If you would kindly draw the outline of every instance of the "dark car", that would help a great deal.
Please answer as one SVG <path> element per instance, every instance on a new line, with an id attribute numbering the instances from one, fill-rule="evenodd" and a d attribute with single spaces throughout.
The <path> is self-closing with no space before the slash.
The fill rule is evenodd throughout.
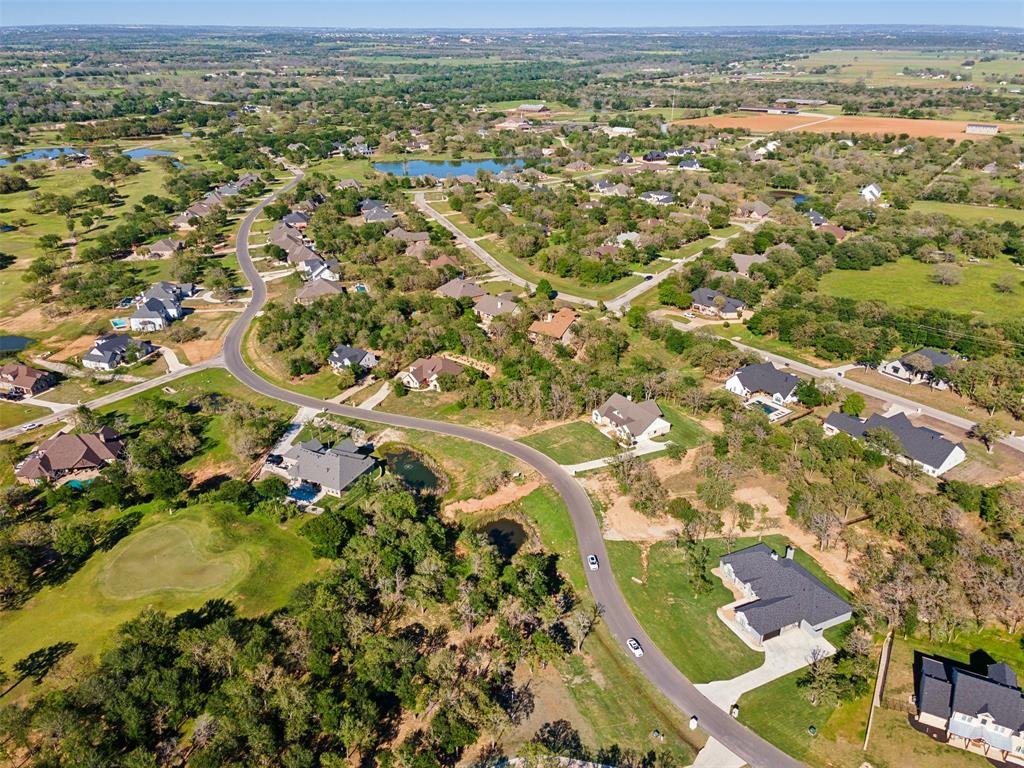
<path id="1" fill-rule="evenodd" d="M 281 455 L 275 454 L 268 454 L 265 461 L 266 464 L 274 466 L 279 466 L 282 464 L 283 458 Z"/>

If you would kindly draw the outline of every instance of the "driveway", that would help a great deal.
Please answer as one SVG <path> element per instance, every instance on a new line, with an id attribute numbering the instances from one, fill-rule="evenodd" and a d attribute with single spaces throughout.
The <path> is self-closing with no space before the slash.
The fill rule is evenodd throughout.
<path id="1" fill-rule="evenodd" d="M 827 655 L 833 655 L 836 649 L 826 640 L 802 629 L 798 628 L 785 632 L 778 637 L 763 642 L 765 660 L 760 667 L 732 679 L 697 685 L 697 689 L 723 710 L 728 710 L 743 694 L 811 664 L 815 648 Z"/>

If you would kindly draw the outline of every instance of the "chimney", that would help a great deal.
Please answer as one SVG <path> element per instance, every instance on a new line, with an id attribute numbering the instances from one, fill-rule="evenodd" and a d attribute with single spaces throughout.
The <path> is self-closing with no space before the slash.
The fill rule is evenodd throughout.
<path id="1" fill-rule="evenodd" d="M 791 545 L 787 545 L 785 557 L 790 560 L 792 560 L 795 552 L 795 548 Z"/>
<path id="2" fill-rule="evenodd" d="M 775 561 L 779 560 L 779 556 L 777 552 L 773 550 L 771 553 L 771 559 Z"/>

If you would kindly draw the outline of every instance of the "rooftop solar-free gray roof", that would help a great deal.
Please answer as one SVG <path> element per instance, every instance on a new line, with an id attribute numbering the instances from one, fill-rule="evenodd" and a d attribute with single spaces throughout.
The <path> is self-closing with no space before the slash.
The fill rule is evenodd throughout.
<path id="1" fill-rule="evenodd" d="M 917 702 L 919 710 L 948 720 L 955 711 L 975 717 L 982 714 L 989 714 L 997 724 L 1015 731 L 1024 730 L 1024 695 L 1016 682 L 1016 675 L 1007 664 L 990 664 L 986 674 L 960 667 L 949 661 L 923 655 L 920 660 L 917 685 Z M 984 738 L 991 742 L 991 732 L 986 728 Z M 957 731 L 959 735 L 975 738 L 968 734 Z"/>
<path id="2" fill-rule="evenodd" d="M 826 418 L 825 423 L 856 438 L 863 438 L 868 430 L 880 428 L 886 429 L 893 433 L 902 446 L 904 455 L 930 467 L 940 467 L 946 460 L 954 449 L 963 446 L 947 439 L 940 433 L 925 427 L 915 427 L 904 413 L 899 413 L 887 418 L 876 413 L 865 421 L 835 411 Z"/>
<path id="3" fill-rule="evenodd" d="M 792 394 L 800 381 L 795 375 L 778 370 L 770 363 L 747 365 L 737 370 L 735 374 L 745 389 L 751 392 L 763 392 L 785 398 Z"/>

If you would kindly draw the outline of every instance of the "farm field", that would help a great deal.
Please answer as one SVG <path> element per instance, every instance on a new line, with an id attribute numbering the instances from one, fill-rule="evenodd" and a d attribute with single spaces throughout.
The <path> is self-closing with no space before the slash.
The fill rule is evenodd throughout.
<path id="1" fill-rule="evenodd" d="M 676 124 L 711 125 L 721 129 L 734 129 L 745 130 L 755 133 L 769 133 L 779 131 L 807 131 L 819 133 L 907 134 L 912 137 L 926 137 L 949 138 L 957 141 L 987 139 L 993 137 L 980 135 L 968 135 L 963 131 L 968 121 L 960 120 L 934 120 L 891 117 L 841 116 L 828 119 L 812 115 L 781 115 L 750 113 L 734 113 L 726 115 L 714 116 L 677 121 Z M 1024 134 L 1024 127 L 1003 124 L 1001 130 L 1002 134 L 1019 135 Z"/>
<path id="2" fill-rule="evenodd" d="M 963 87 L 964 83 L 948 78 L 941 80 L 928 79 L 902 74 L 904 67 L 913 70 L 934 69 L 962 75 L 969 75 L 976 81 L 980 81 L 987 75 L 1004 77 L 1024 73 L 1024 63 L 1013 54 L 1001 56 L 992 61 L 977 61 L 972 68 L 963 68 L 962 63 L 969 59 L 977 59 L 977 51 L 842 50 L 829 50 L 813 53 L 799 61 L 799 66 L 805 70 L 828 66 L 837 66 L 839 70 L 832 70 L 825 74 L 808 73 L 794 78 L 800 80 L 855 82 L 862 80 L 872 85 L 893 85 L 924 88 Z"/>
<path id="3" fill-rule="evenodd" d="M 976 223 L 986 221 L 998 222 L 1009 222 L 1024 225 L 1024 210 L 1007 208 L 989 207 L 957 203 L 948 203 L 936 201 L 916 201 L 911 204 L 911 210 L 929 214 L 943 214 L 968 223 Z"/>
<path id="4" fill-rule="evenodd" d="M 1024 279 L 1024 273 L 1013 265 L 1007 257 L 965 266 L 962 271 L 962 282 L 957 285 L 938 285 L 929 278 L 935 267 L 906 257 L 867 271 L 835 270 L 821 277 L 820 285 L 822 292 L 839 297 L 861 300 L 879 300 L 898 306 L 928 307 L 973 315 L 994 321 L 1020 315 L 1024 310 L 1024 286 L 1019 285 Z M 1011 293 L 1000 293 L 992 284 L 1003 275 L 1010 275 L 1018 279 L 1018 286 Z"/>

